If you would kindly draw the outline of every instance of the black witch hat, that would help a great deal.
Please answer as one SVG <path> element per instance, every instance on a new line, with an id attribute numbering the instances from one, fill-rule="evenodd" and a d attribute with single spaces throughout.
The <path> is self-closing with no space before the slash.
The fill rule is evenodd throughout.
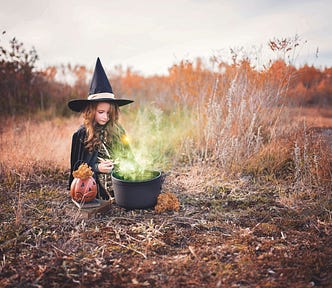
<path id="1" fill-rule="evenodd" d="M 81 112 L 89 103 L 94 102 L 107 102 L 115 104 L 119 106 L 123 106 L 135 102 L 132 100 L 115 98 L 113 91 L 105 72 L 98 56 L 93 76 L 90 87 L 89 95 L 87 99 L 82 99 L 72 100 L 68 102 L 68 107 L 72 110 L 76 112 Z"/>

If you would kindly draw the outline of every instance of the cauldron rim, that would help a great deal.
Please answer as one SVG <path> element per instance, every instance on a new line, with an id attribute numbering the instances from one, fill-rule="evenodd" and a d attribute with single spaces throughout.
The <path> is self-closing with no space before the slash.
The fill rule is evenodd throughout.
<path id="1" fill-rule="evenodd" d="M 154 177 L 150 179 L 146 180 L 138 181 L 133 181 L 120 179 L 114 176 L 116 173 L 116 171 L 112 171 L 111 176 L 112 180 L 115 179 L 113 180 L 119 181 L 123 183 L 133 183 L 131 184 L 140 183 L 144 183 L 148 182 L 153 181 L 161 177 L 161 171 L 157 170 L 146 170 L 144 171 L 153 172 L 157 172 L 158 174 Z"/>

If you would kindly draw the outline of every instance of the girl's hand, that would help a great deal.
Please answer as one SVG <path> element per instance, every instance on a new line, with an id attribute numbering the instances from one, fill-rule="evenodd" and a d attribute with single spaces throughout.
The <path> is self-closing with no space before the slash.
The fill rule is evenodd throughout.
<path id="1" fill-rule="evenodd" d="M 108 174 L 111 173 L 114 166 L 114 165 L 113 161 L 109 160 L 102 160 L 98 165 L 98 170 L 102 173 Z"/>

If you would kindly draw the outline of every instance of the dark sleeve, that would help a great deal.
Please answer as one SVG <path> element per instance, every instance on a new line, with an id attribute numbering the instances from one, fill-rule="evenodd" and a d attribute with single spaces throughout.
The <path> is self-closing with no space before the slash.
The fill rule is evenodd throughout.
<path id="1" fill-rule="evenodd" d="M 84 143 L 86 135 L 86 131 L 84 127 L 83 126 L 75 132 L 72 137 L 71 154 L 70 162 L 71 166 L 70 172 L 69 183 L 68 189 L 69 189 L 74 177 L 72 176 L 73 171 L 77 170 L 79 166 L 83 163 L 87 163 L 92 169 L 95 173 L 94 172 L 94 177 L 97 181 L 97 175 L 98 171 L 95 171 L 96 164 L 97 158 L 98 153 L 96 151 L 90 152 L 85 148 Z"/>
<path id="2" fill-rule="evenodd" d="M 69 189 L 72 181 L 73 181 L 73 177 L 72 172 L 78 169 L 79 165 L 83 163 L 84 161 L 85 155 L 87 152 L 84 146 L 85 130 L 84 128 L 81 128 L 73 134 L 72 138 L 71 153 L 70 164 L 71 168 L 70 170 L 69 185 Z"/>

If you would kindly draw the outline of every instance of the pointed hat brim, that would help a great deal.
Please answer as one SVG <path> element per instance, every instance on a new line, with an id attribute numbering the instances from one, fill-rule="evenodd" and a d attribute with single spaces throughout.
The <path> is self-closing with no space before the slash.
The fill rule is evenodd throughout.
<path id="1" fill-rule="evenodd" d="M 68 107 L 72 110 L 76 112 L 81 112 L 86 108 L 89 103 L 96 102 L 107 102 L 111 104 L 115 104 L 119 106 L 123 106 L 131 103 L 135 101 L 131 100 L 125 99 L 116 99 L 104 98 L 100 98 L 98 99 L 90 99 L 92 100 L 86 99 L 82 99 L 72 100 L 68 102 Z"/>

